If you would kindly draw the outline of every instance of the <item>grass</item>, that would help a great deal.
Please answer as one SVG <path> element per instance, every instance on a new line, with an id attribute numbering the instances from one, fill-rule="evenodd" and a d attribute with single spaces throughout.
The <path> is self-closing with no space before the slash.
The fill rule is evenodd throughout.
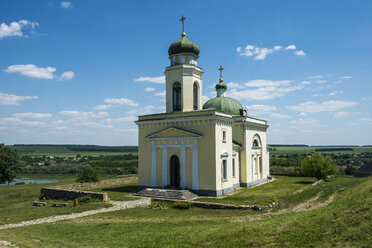
<path id="1" fill-rule="evenodd" d="M 127 201 L 136 200 L 139 198 L 137 197 L 130 196 L 134 193 L 137 192 L 138 187 L 138 183 L 131 183 L 129 184 L 124 184 L 111 187 L 96 188 L 92 189 L 88 189 L 87 191 L 100 192 L 107 193 L 110 200 L 119 201 Z"/>
<path id="2" fill-rule="evenodd" d="M 324 148 L 338 148 L 336 147 L 271 147 L 274 148 L 270 151 L 270 155 L 274 155 L 299 154 L 309 154 L 316 151 L 315 150 L 315 149 Z M 337 153 L 344 154 L 359 154 L 363 152 L 372 152 L 372 147 L 349 147 L 353 149 L 353 151 L 322 151 L 321 153 L 326 153 L 332 154 L 330 153 L 337 154 Z M 338 147 L 341 148 L 349 148 L 347 147 Z"/>
<path id="3" fill-rule="evenodd" d="M 0 240 L 5 240 L 21 247 L 371 247 L 372 241 L 371 217 L 372 193 L 372 178 L 364 179 L 345 177 L 336 177 L 327 182 L 305 189 L 302 193 L 292 194 L 293 190 L 281 198 L 279 208 L 271 212 L 235 210 L 212 210 L 193 208 L 186 210 L 166 209 L 136 208 L 91 216 L 67 221 L 0 231 Z M 307 211 L 293 212 L 279 212 L 308 201 L 310 207 L 328 200 L 330 196 L 334 197 L 333 201 L 322 207 Z M 268 184 L 252 188 L 252 196 L 259 191 L 268 193 L 276 188 L 269 188 Z M 289 188 L 285 187 L 282 192 L 287 192 Z M 296 182 L 290 185 L 297 186 Z M 283 182 L 288 179 L 282 178 Z"/>
<path id="4" fill-rule="evenodd" d="M 247 188 L 242 188 L 235 190 L 234 194 L 222 197 L 216 198 L 212 197 L 204 198 L 198 198 L 198 201 L 220 203 L 226 203 L 238 205 L 266 205 L 276 201 L 308 185 L 313 183 L 316 179 L 305 177 L 289 177 L 277 176 L 275 180 L 271 182 L 261 185 L 255 187 Z"/>
<path id="5" fill-rule="evenodd" d="M 55 183 L 41 184 L 30 184 L 7 186 L 0 186 L 0 224 L 15 223 L 22 221 L 40 218 L 57 215 L 80 212 L 109 206 L 109 204 L 89 205 L 81 205 L 77 207 L 73 207 L 73 201 L 62 201 L 68 203 L 68 207 L 60 207 L 62 208 L 51 207 L 51 202 L 62 202 L 59 200 L 46 200 L 48 206 L 44 207 L 36 207 L 32 206 L 32 202 L 38 199 L 40 195 L 40 190 L 42 187 L 76 182 L 74 178 L 70 176 L 63 175 L 63 176 L 39 177 L 33 179 L 55 179 L 60 181 Z"/>

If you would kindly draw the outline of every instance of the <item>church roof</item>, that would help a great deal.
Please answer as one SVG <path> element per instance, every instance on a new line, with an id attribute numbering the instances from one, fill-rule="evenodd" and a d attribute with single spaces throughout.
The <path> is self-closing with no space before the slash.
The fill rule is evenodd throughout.
<path id="1" fill-rule="evenodd" d="M 200 49 L 198 45 L 192 41 L 187 38 L 186 35 L 183 35 L 180 39 L 172 43 L 169 48 L 168 51 L 169 56 L 182 53 L 189 53 L 193 54 L 197 56 L 199 55 Z"/>
<path id="2" fill-rule="evenodd" d="M 174 127 L 170 127 L 159 131 L 147 136 L 146 139 L 154 139 L 170 137 L 175 137 L 184 138 L 188 137 L 199 138 L 203 135 L 193 132 L 189 131 Z"/>
<path id="3" fill-rule="evenodd" d="M 215 109 L 222 112 L 230 114 L 234 116 L 241 116 L 241 111 L 239 110 L 244 108 L 243 107 L 239 102 L 232 98 L 223 96 L 219 96 L 221 97 L 216 97 L 209 100 L 203 105 L 203 109 Z"/>

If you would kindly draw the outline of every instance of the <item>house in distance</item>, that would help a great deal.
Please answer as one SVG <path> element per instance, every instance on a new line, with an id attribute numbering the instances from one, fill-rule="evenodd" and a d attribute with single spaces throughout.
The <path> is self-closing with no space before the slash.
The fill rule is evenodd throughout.
<path id="1" fill-rule="evenodd" d="M 217 196 L 231 192 L 238 187 L 247 187 L 267 181 L 269 174 L 269 155 L 266 145 L 266 131 L 268 126 L 266 121 L 248 116 L 247 110 L 236 100 L 226 96 L 227 85 L 223 82 L 222 73 L 224 68 L 220 67 L 220 78 L 216 86 L 216 97 L 209 100 L 202 106 L 203 71 L 197 64 L 200 50 L 199 45 L 188 39 L 183 29 L 181 38 L 171 44 L 168 51 L 170 64 L 165 70 L 166 90 L 166 113 L 139 116 L 136 122 L 139 132 L 138 143 L 138 178 L 139 188 L 158 188 L 187 189 L 198 195 L 211 196 Z M 181 17 L 183 27 L 185 18 Z"/>

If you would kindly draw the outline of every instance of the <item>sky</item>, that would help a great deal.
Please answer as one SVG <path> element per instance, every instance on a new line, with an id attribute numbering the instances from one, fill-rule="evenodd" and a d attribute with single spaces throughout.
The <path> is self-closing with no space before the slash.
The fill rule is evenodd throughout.
<path id="1" fill-rule="evenodd" d="M 220 64 L 224 67 L 223 77 L 228 86 L 227 96 L 235 98 L 248 109 L 248 116 L 268 120 L 267 143 L 272 144 L 346 145 L 372 145 L 372 14 L 372 1 L 330 1 L 164 1 L 127 1 L 79 0 L 63 1 L 51 0 L 39 1 L 1 0 L 0 5 L 0 143 L 10 144 L 85 144 L 108 145 L 138 145 L 136 118 L 140 115 L 165 112 L 165 95 L 164 70 L 170 63 L 167 52 L 170 44 L 180 38 L 182 26 L 179 20 L 182 15 L 186 16 L 185 29 L 188 38 L 200 46 L 198 64 L 203 70 L 203 102 L 216 96 L 214 86 L 218 81 Z"/>

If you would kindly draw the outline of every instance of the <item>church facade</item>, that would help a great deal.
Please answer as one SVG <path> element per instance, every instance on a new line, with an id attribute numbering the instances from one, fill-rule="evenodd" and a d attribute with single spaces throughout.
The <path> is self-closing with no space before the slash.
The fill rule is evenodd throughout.
<path id="1" fill-rule="evenodd" d="M 160 188 L 187 189 L 199 195 L 216 196 L 231 192 L 238 187 L 247 187 L 267 181 L 269 174 L 269 155 L 266 145 L 266 131 L 268 126 L 266 121 L 248 116 L 247 111 L 239 102 L 226 96 L 227 85 L 223 82 L 222 73 L 223 68 L 220 66 L 220 79 L 216 86 L 216 97 L 209 100 L 202 106 L 203 71 L 197 64 L 200 50 L 198 45 L 187 38 L 183 31 L 181 38 L 170 45 L 168 52 L 171 65 L 165 68 L 166 90 L 166 113 L 139 116 L 136 122 L 138 126 L 138 180 L 139 188 Z"/>

